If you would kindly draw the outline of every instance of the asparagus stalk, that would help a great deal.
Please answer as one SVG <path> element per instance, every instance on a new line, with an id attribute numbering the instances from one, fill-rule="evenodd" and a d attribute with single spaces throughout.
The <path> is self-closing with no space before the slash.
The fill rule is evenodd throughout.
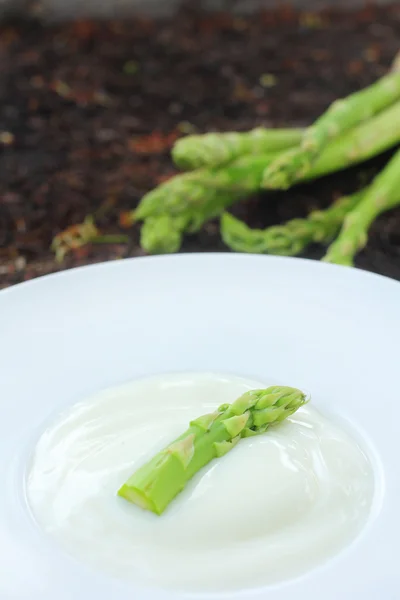
<path id="1" fill-rule="evenodd" d="M 182 244 L 184 232 L 187 230 L 190 216 L 171 216 L 167 214 L 162 214 L 154 217 L 150 217 L 144 221 L 141 231 L 140 243 L 143 250 L 150 254 L 165 254 L 178 252 Z"/>
<path id="2" fill-rule="evenodd" d="M 400 73 L 395 69 L 372 85 L 343 99 L 336 100 L 320 118 L 316 120 L 314 124 L 306 130 L 299 148 L 287 151 L 266 168 L 263 183 L 264 187 L 272 189 L 288 189 L 293 183 L 307 176 L 318 157 L 331 141 L 348 131 L 371 118 L 400 100 Z"/>
<path id="3" fill-rule="evenodd" d="M 272 162 L 276 155 L 267 154 L 255 156 L 245 156 L 224 167 L 212 169 L 206 169 L 178 175 L 145 195 L 136 210 L 130 213 L 132 221 L 141 220 L 161 214 L 181 215 L 188 210 L 195 210 L 214 193 L 215 189 L 238 192 L 244 194 L 259 190 L 265 165 Z M 400 142 L 400 101 L 390 108 L 331 143 L 321 155 L 308 173 L 298 180 L 303 181 L 317 178 L 369 159 Z"/>
<path id="4" fill-rule="evenodd" d="M 179 139 L 175 144 L 172 150 L 172 156 L 176 165 L 183 170 L 196 169 L 204 167 L 214 167 L 222 165 L 248 154 L 262 154 L 278 152 L 298 145 L 301 141 L 304 130 L 300 129 L 267 129 L 259 127 L 248 132 L 211 133 L 200 135 L 192 135 Z"/>
<path id="5" fill-rule="evenodd" d="M 242 197 L 258 191 L 265 166 L 275 155 L 267 155 L 245 156 L 224 167 L 217 169 L 205 169 L 177 176 L 144 196 L 137 209 L 130 213 L 132 220 L 145 220 L 141 234 L 141 245 L 147 253 L 165 253 L 178 251 L 184 234 L 198 231 L 205 222 L 216 217 Z M 400 142 L 400 102 L 331 143 L 322 154 L 304 180 L 317 178 L 371 158 Z"/>
<path id="6" fill-rule="evenodd" d="M 266 163 L 271 162 L 275 159 L 276 154 L 264 154 L 259 156 L 244 156 L 221 168 L 200 169 L 189 173 L 178 175 L 154 189 L 143 197 L 136 210 L 131 212 L 131 221 L 139 221 L 162 214 L 177 215 L 182 215 L 186 212 L 194 213 L 203 208 L 203 206 L 216 201 L 216 192 L 232 193 L 235 197 L 240 193 L 250 193 L 260 188 L 262 173 Z"/>
<path id="7" fill-rule="evenodd" d="M 200 230 L 204 223 L 219 216 L 223 212 L 225 208 L 230 206 L 235 202 L 240 199 L 241 195 L 236 192 L 221 192 L 218 190 L 207 190 L 204 203 L 191 207 L 180 215 L 158 214 L 153 217 L 146 218 L 143 223 L 140 234 L 140 243 L 143 250 L 150 254 L 160 254 L 173 253 L 179 251 L 185 233 L 194 233 Z"/>
<path id="8" fill-rule="evenodd" d="M 199 230 L 205 222 L 217 217 L 228 207 L 237 201 L 244 195 L 248 194 L 258 189 L 265 162 L 273 159 L 271 155 L 263 155 L 259 157 L 243 157 L 222 170 L 210 169 L 177 176 L 143 197 L 138 209 L 130 214 L 133 220 L 144 220 L 141 230 L 140 246 L 149 254 L 160 254 L 177 252 L 181 246 L 184 233 L 193 233 Z"/>
<path id="9" fill-rule="evenodd" d="M 232 162 L 227 166 L 211 169 L 202 169 L 176 176 L 147 194 L 142 199 L 137 209 L 129 212 L 124 219 L 127 224 L 145 220 L 141 243 L 144 249 L 149 253 L 178 251 L 184 232 L 195 232 L 208 220 L 216 217 L 240 198 L 256 191 L 261 187 L 265 166 L 271 163 L 277 154 L 267 154 L 255 156 L 245 156 Z M 365 123 L 332 142 L 321 155 L 308 173 L 298 181 L 314 179 L 369 159 L 400 143 L 400 101 Z M 62 257 L 67 249 L 79 247 L 87 243 L 96 241 L 96 230 L 92 221 L 90 231 L 86 224 L 73 226 L 73 238 L 71 243 L 71 231 L 62 232 L 55 238 L 53 249 L 62 251 Z"/>
<path id="10" fill-rule="evenodd" d="M 343 169 L 367 160 L 387 150 L 400 142 L 400 101 L 368 121 L 349 131 L 339 138 L 334 140 L 324 151 L 315 162 L 310 170 L 299 176 L 298 182 L 311 180 Z M 266 179 L 268 166 L 263 177 L 262 187 L 266 188 L 271 187 Z"/>
<path id="11" fill-rule="evenodd" d="M 395 207 L 400 205 L 400 150 L 398 150 L 383 170 L 375 178 L 362 199 L 356 207 L 348 213 L 344 220 L 342 229 L 338 237 L 330 246 L 323 260 L 327 262 L 350 266 L 354 263 L 354 255 L 366 245 L 368 231 L 371 225 L 380 214 Z"/>
<path id="12" fill-rule="evenodd" d="M 306 401 L 306 395 L 296 388 L 274 386 L 266 389 L 247 392 L 231 404 L 222 405 L 215 412 L 200 417 L 192 421 L 188 429 L 178 438 L 136 471 L 118 491 L 118 495 L 146 510 L 161 515 L 172 500 L 179 494 L 194 475 L 214 459 L 223 456 L 232 449 L 241 438 L 262 434 L 273 424 L 284 420 L 298 410 Z"/>
<path id="13" fill-rule="evenodd" d="M 301 253 L 305 247 L 312 243 L 329 243 L 337 233 L 347 213 L 358 205 L 366 191 L 361 191 L 349 196 L 343 197 L 326 210 L 320 211 L 313 211 L 306 219 L 294 219 L 283 225 L 269 227 L 264 230 L 252 229 L 243 222 L 228 213 L 223 214 L 221 221 L 221 232 L 224 243 L 233 250 L 237 252 L 291 256 Z"/>

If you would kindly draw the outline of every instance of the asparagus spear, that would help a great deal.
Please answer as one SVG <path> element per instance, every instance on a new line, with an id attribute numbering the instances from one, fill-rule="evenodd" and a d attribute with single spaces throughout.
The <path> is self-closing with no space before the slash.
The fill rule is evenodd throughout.
<path id="1" fill-rule="evenodd" d="M 246 156 L 233 162 L 229 166 L 212 169 L 202 169 L 176 176 L 144 196 L 137 209 L 127 213 L 124 220 L 127 225 L 136 221 L 145 220 L 142 243 L 145 250 L 150 253 L 176 251 L 179 247 L 184 233 L 197 231 L 206 221 L 220 215 L 224 210 L 242 197 L 258 190 L 262 185 L 263 172 L 266 164 L 270 163 L 276 155 L 267 154 L 256 156 Z M 368 159 L 400 143 L 400 101 L 370 120 L 332 142 L 321 155 L 308 173 L 302 180 L 314 179 Z M 80 247 L 86 243 L 97 241 L 95 229 L 89 238 L 87 225 L 75 225 L 74 230 L 73 245 L 66 243 L 67 249 Z M 58 234 L 55 249 L 63 244 L 64 234 L 69 241 L 70 235 L 69 231 Z M 166 216 L 173 218 L 172 234 L 169 228 L 170 220 Z"/>
<path id="2" fill-rule="evenodd" d="M 172 253 L 178 251 L 182 243 L 184 233 L 193 233 L 199 230 L 205 222 L 219 216 L 224 209 L 230 206 L 244 195 L 248 194 L 258 189 L 265 161 L 273 159 L 269 154 L 254 158 L 244 157 L 236 161 L 223 170 L 210 169 L 199 172 L 177 176 L 145 196 L 142 200 L 137 210 L 131 213 L 131 219 L 144 220 L 141 230 L 140 246 L 148 253 L 153 254 Z"/>
<path id="3" fill-rule="evenodd" d="M 139 221 L 162 214 L 177 215 L 182 215 L 185 211 L 194 212 L 210 201 L 215 201 L 215 192 L 220 190 L 226 193 L 248 193 L 259 189 L 264 166 L 275 159 L 276 154 L 265 154 L 258 156 L 244 156 L 221 168 L 200 169 L 195 171 L 178 175 L 164 183 L 148 193 L 143 197 L 136 210 L 131 212 L 131 221 Z"/>
<path id="4" fill-rule="evenodd" d="M 157 214 L 153 217 L 146 218 L 143 223 L 140 234 L 140 243 L 142 248 L 149 254 L 156 254 L 173 253 L 179 251 L 185 233 L 194 233 L 200 230 L 203 224 L 208 221 L 219 216 L 224 209 L 240 199 L 241 195 L 236 192 L 224 192 L 217 190 L 207 190 L 205 201 L 197 206 L 190 207 L 180 215 Z"/>
<path id="5" fill-rule="evenodd" d="M 226 245 L 236 252 L 242 252 L 260 254 L 269 254 L 287 256 L 298 255 L 309 243 L 327 243 L 331 241 L 338 231 L 347 213 L 358 205 L 365 193 L 361 191 L 349 196 L 342 197 L 330 207 L 323 211 L 313 211 L 306 219 L 294 219 L 283 225 L 269 227 L 264 230 L 252 229 L 243 222 L 226 212 L 221 218 L 221 234 Z"/>
<path id="6" fill-rule="evenodd" d="M 141 236 L 140 240 L 141 246 L 147 253 L 154 254 L 165 254 L 178 252 L 182 244 L 183 235 L 188 226 L 188 220 L 191 216 L 171 216 L 167 214 L 162 214 L 154 217 L 150 217 L 144 221 L 141 231 Z"/>
<path id="7" fill-rule="evenodd" d="M 200 135 L 192 135 L 179 139 L 175 144 L 172 150 L 172 156 L 175 164 L 184 170 L 219 166 L 247 154 L 263 154 L 281 151 L 298 145 L 301 141 L 304 130 L 300 129 L 267 129 L 259 127 L 248 132 L 211 133 Z"/>
<path id="8" fill-rule="evenodd" d="M 320 118 L 310 127 L 306 130 L 299 148 L 290 150 L 280 156 L 271 164 L 267 166 L 263 180 L 263 186 L 272 189 L 288 189 L 294 182 L 307 176 L 321 151 L 334 139 L 389 107 L 400 99 L 400 73 L 395 69 L 372 85 L 343 99 L 336 100 Z"/>
<path id="9" fill-rule="evenodd" d="M 400 142 L 400 100 L 373 118 L 331 142 L 317 159 L 310 170 L 299 176 L 298 182 L 311 180 L 351 166 L 367 160 L 387 150 Z M 262 186 L 269 187 L 265 171 Z"/>
<path id="10" fill-rule="evenodd" d="M 141 235 L 141 246 L 149 253 L 166 253 L 178 250 L 185 232 L 197 232 L 205 222 L 220 215 L 223 211 L 241 198 L 258 190 L 265 164 L 272 159 L 271 155 L 247 156 L 238 159 L 228 166 L 217 169 L 207 169 L 179 175 L 144 196 L 136 211 L 131 211 L 131 219 L 145 220 Z M 384 151 L 400 142 L 400 102 L 364 124 L 331 143 L 322 154 L 305 179 L 313 179 L 366 160 Z"/>
<path id="11" fill-rule="evenodd" d="M 358 205 L 348 213 L 344 221 L 342 229 L 337 239 L 332 243 L 323 259 L 326 262 L 352 266 L 355 254 L 366 245 L 368 230 L 375 219 L 383 212 L 400 205 L 400 150 L 398 150 L 383 170 L 376 176 L 365 195 Z"/>
<path id="12" fill-rule="evenodd" d="M 188 429 L 178 438 L 136 471 L 118 491 L 118 495 L 142 508 L 161 515 L 172 500 L 181 492 L 192 477 L 201 469 L 215 458 L 223 456 L 232 449 L 241 438 L 264 433 L 273 424 L 282 421 L 298 410 L 306 401 L 306 395 L 296 388 L 273 386 L 266 389 L 247 392 L 231 404 L 222 405 L 215 412 L 200 417 L 192 421 Z"/>
<path id="13" fill-rule="evenodd" d="M 271 163 L 276 155 L 267 154 L 255 156 L 245 156 L 224 167 L 200 170 L 176 176 L 167 182 L 159 186 L 144 196 L 136 209 L 130 213 L 132 222 L 161 214 L 181 215 L 188 210 L 196 210 L 218 187 L 222 190 L 249 193 L 259 190 L 265 164 Z M 400 142 L 400 101 L 390 108 L 331 143 L 317 160 L 310 172 L 298 181 L 310 180 L 364 161 L 384 151 Z"/>

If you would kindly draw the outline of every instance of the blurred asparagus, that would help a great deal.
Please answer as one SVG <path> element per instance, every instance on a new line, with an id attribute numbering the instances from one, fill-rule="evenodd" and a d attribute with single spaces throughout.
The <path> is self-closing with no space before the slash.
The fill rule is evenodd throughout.
<path id="1" fill-rule="evenodd" d="M 372 85 L 343 99 L 336 100 L 321 117 L 309 128 L 285 129 L 268 129 L 259 127 L 247 132 L 210 133 L 201 135 L 190 135 L 177 141 L 172 150 L 172 156 L 176 165 L 183 170 L 195 169 L 207 166 L 219 166 L 247 154 L 262 154 L 290 149 L 299 146 L 293 153 L 281 154 L 276 161 L 267 168 L 271 171 L 279 166 L 281 162 L 285 165 L 288 158 L 292 157 L 286 169 L 290 170 L 297 165 L 291 163 L 303 160 L 310 166 L 316 157 L 331 140 L 373 116 L 400 99 L 400 79 L 395 73 L 399 72 L 400 52 L 395 58 L 390 73 Z M 293 182 L 306 174 L 300 170 L 297 176 L 297 170 L 291 181 Z"/>
<path id="2" fill-rule="evenodd" d="M 218 202 L 218 193 L 227 193 L 235 195 L 250 193 L 259 189 L 264 166 L 275 159 L 276 154 L 265 154 L 257 156 L 244 156 L 223 167 L 202 169 L 176 176 L 144 195 L 137 208 L 129 213 L 132 222 L 139 221 L 162 214 L 176 215 L 191 214 L 196 218 L 196 212 L 210 203 Z M 220 204 L 224 207 L 224 201 Z"/>
<path id="3" fill-rule="evenodd" d="M 391 72 L 373 85 L 333 104 L 312 126 L 306 129 L 279 129 L 271 130 L 259 128 L 246 133 L 207 134 L 203 136 L 190 136 L 177 142 L 173 150 L 174 159 L 184 168 L 202 167 L 174 177 L 144 196 L 136 209 L 122 215 L 125 226 L 142 221 L 141 244 L 147 253 L 165 253 L 178 251 L 185 233 L 195 233 L 209 220 L 219 216 L 235 202 L 263 188 L 286 189 L 288 185 L 314 179 L 367 160 L 400 143 L 400 89 L 399 54 L 393 64 Z M 264 237 L 265 232 L 258 232 L 251 236 L 251 246 L 256 242 L 260 251 L 296 253 L 302 245 L 316 237 L 314 219 L 311 215 L 308 220 L 295 220 L 284 230 L 296 235 L 285 239 L 280 228 L 268 232 L 266 244 Z M 53 239 L 53 248 L 61 260 L 67 251 L 92 242 L 123 242 L 127 236 L 102 236 L 93 219 L 86 219 L 83 224 L 73 226 Z M 250 233 L 230 216 L 223 219 L 223 236 L 232 245 L 247 247 L 246 241 Z"/>
<path id="4" fill-rule="evenodd" d="M 221 234 L 225 244 L 233 250 L 237 252 L 291 256 L 299 254 L 311 243 L 327 244 L 332 240 L 339 230 L 347 213 L 359 204 L 366 191 L 363 190 L 352 195 L 342 197 L 326 210 L 314 211 L 305 219 L 293 219 L 282 225 L 269 227 L 264 230 L 250 228 L 243 222 L 228 213 L 224 214 L 221 219 Z"/>
<path id="5" fill-rule="evenodd" d="M 326 262 L 352 266 L 355 254 L 366 245 L 369 228 L 376 218 L 383 212 L 400 205 L 400 150 L 398 150 L 386 166 L 376 177 L 359 203 L 345 217 L 342 229 L 337 239 L 332 243 L 323 259 Z"/>
<path id="6" fill-rule="evenodd" d="M 248 132 L 211 133 L 200 135 L 192 135 L 179 139 L 175 144 L 172 150 L 172 156 L 176 165 L 183 170 L 196 169 L 203 167 L 214 167 L 222 165 L 248 154 L 266 154 L 279 152 L 300 144 L 304 130 L 300 129 L 266 129 L 260 127 Z"/>
<path id="7" fill-rule="evenodd" d="M 147 253 L 167 253 L 179 251 L 184 233 L 195 233 L 208 221 L 215 218 L 240 199 L 259 190 L 265 166 L 269 162 L 274 160 L 277 154 L 250 155 L 242 157 L 223 167 L 202 169 L 178 175 L 154 189 L 143 197 L 137 208 L 124 216 L 126 224 L 130 224 L 136 221 L 144 221 L 141 233 L 141 246 Z M 330 144 L 318 159 L 304 180 L 313 179 L 366 160 L 384 151 L 400 142 L 400 102 Z M 96 242 L 99 234 L 92 221 L 80 225 L 73 226 L 73 237 L 68 229 L 66 235 L 62 234 L 56 237 L 53 243 L 53 249 L 57 250 L 61 248 L 62 257 L 69 247 L 76 248 L 87 243 Z"/>
<path id="8" fill-rule="evenodd" d="M 298 181 L 307 181 L 351 166 L 370 159 L 395 146 L 400 143 L 400 101 L 369 120 L 330 143 L 315 162 L 311 170 L 302 176 Z"/>
<path id="9" fill-rule="evenodd" d="M 193 233 L 201 229 L 202 225 L 206 222 L 218 216 L 223 212 L 225 208 L 231 206 L 235 201 L 239 200 L 241 196 L 233 191 L 229 192 L 221 192 L 212 188 L 206 190 L 202 203 L 197 206 L 193 204 L 181 214 L 176 214 L 161 213 L 149 217 L 144 220 L 141 230 L 141 246 L 147 253 L 154 254 L 174 253 L 180 249 L 183 239 L 184 233 Z"/>
<path id="10" fill-rule="evenodd" d="M 171 253 L 180 250 L 184 233 L 193 233 L 199 230 L 208 221 L 219 216 L 227 208 L 244 196 L 257 190 L 260 184 L 260 180 L 266 161 L 273 160 L 275 155 L 262 155 L 258 157 L 243 157 L 223 169 L 205 169 L 188 174 L 179 175 L 144 196 L 137 209 L 131 212 L 127 219 L 144 221 L 141 230 L 141 247 L 148 253 Z"/>
<path id="11" fill-rule="evenodd" d="M 137 209 L 130 213 L 130 220 L 144 220 L 141 237 L 141 246 L 149 253 L 174 252 L 178 250 L 184 233 L 198 231 L 205 222 L 220 215 L 224 210 L 240 199 L 259 190 L 265 164 L 272 161 L 274 155 L 249 156 L 241 158 L 225 167 L 201 170 L 179 175 L 160 186 L 143 197 Z M 314 179 L 366 160 L 400 143 L 400 102 L 331 143 L 318 159 L 304 180 Z M 178 238 L 175 224 L 171 229 L 171 218 L 180 217 L 179 237 Z"/>
<path id="12" fill-rule="evenodd" d="M 153 217 L 149 217 L 143 224 L 141 230 L 141 246 L 147 253 L 158 254 L 165 254 L 178 252 L 182 244 L 184 232 L 187 227 L 187 222 L 186 217 L 175 217 L 167 215 L 160 215 Z"/>
<path id="13" fill-rule="evenodd" d="M 144 196 L 136 209 L 128 213 L 132 223 L 161 214 L 181 215 L 187 210 L 194 210 L 202 204 L 214 190 L 218 189 L 246 194 L 256 191 L 260 188 L 264 165 L 273 162 L 275 154 L 245 156 L 223 167 L 212 169 L 204 169 L 177 176 L 162 184 Z M 314 179 L 369 159 L 400 143 L 400 102 L 370 120 L 332 142 L 317 160 L 310 171 L 299 180 L 299 182 Z"/>
<path id="14" fill-rule="evenodd" d="M 271 164 L 267 166 L 263 179 L 263 187 L 270 189 L 287 189 L 299 180 L 304 179 L 312 168 L 318 157 L 331 141 L 362 123 L 369 120 L 374 116 L 400 100 L 400 74 L 395 68 L 372 85 L 343 99 L 336 100 L 320 118 L 316 120 L 314 124 L 305 130 L 299 148 L 288 151 L 280 156 Z"/>

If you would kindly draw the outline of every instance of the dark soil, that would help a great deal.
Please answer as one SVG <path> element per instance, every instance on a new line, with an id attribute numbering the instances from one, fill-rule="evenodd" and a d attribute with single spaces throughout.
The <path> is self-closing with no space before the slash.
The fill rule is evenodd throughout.
<path id="1" fill-rule="evenodd" d="M 259 125 L 306 125 L 336 99 L 369 84 L 385 72 L 398 49 L 400 36 L 400 6 L 389 8 L 368 8 L 352 13 L 299 14 L 287 8 L 244 18 L 224 14 L 204 15 L 185 9 L 173 20 L 158 22 L 143 20 L 98 23 L 84 22 L 46 27 L 34 22 L 3 26 L 0 36 L 0 288 L 59 269 L 49 249 L 53 235 L 102 207 L 99 224 L 103 233 L 119 232 L 118 214 L 135 206 L 142 195 L 174 171 L 168 152 L 176 137 L 187 131 L 246 129 Z M 280 222 L 328 204 L 339 193 L 355 189 L 361 178 L 371 177 L 388 157 L 381 157 L 370 164 L 282 194 L 252 198 L 238 208 L 240 214 L 257 227 Z M 356 260 L 359 267 L 400 279 L 400 209 L 381 216 L 371 230 L 367 248 Z M 97 261 L 139 255 L 138 230 L 132 228 L 128 245 L 91 246 L 69 256 L 61 268 Z M 183 251 L 224 251 L 216 223 L 210 223 L 201 234 L 187 238 Z M 312 248 L 306 256 L 319 259 L 324 249 Z"/>

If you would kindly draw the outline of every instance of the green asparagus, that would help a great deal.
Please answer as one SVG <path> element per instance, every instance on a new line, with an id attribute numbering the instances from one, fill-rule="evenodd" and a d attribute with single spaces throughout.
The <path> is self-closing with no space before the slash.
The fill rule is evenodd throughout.
<path id="1" fill-rule="evenodd" d="M 306 219 L 294 219 L 282 225 L 270 227 L 264 230 L 252 229 L 243 222 L 228 213 L 223 214 L 221 221 L 221 235 L 226 245 L 236 252 L 242 252 L 258 254 L 269 254 L 287 256 L 299 255 L 310 243 L 329 243 L 337 233 L 347 213 L 358 205 L 365 192 L 364 190 L 353 195 L 342 197 L 326 210 L 314 211 Z"/>
<path id="2" fill-rule="evenodd" d="M 212 219 L 218 217 L 225 208 L 230 206 L 240 199 L 241 195 L 234 192 L 221 192 L 218 190 L 207 190 L 206 201 L 197 207 L 191 207 L 180 215 L 158 214 L 153 217 L 149 217 L 144 220 L 141 230 L 140 237 L 140 243 L 142 248 L 149 254 L 163 254 L 176 252 L 180 249 L 183 239 L 185 233 L 191 234 L 200 230 L 203 224 Z"/>
<path id="3" fill-rule="evenodd" d="M 145 221 L 142 228 L 141 245 L 147 253 L 165 253 L 179 250 L 184 233 L 198 231 L 205 222 L 218 216 L 231 205 L 245 196 L 258 191 L 265 164 L 273 159 L 270 154 L 255 156 L 245 156 L 224 167 L 213 169 L 205 169 L 176 176 L 143 197 L 137 209 L 131 213 L 133 219 Z M 316 178 L 366 160 L 384 151 L 400 142 L 400 102 L 367 122 L 331 143 L 326 149 L 308 174 L 305 180 Z"/>
<path id="4" fill-rule="evenodd" d="M 299 130 L 258 130 L 258 134 L 239 134 L 241 142 L 231 145 L 231 156 L 245 148 L 249 153 L 221 166 L 203 168 L 176 176 L 144 196 L 136 209 L 124 214 L 123 225 L 129 225 L 136 221 L 143 221 L 141 236 L 141 246 L 149 253 L 165 253 L 179 250 L 184 234 L 198 231 L 205 222 L 218 216 L 235 202 L 263 188 L 274 187 L 269 179 L 265 180 L 265 167 L 277 162 L 277 158 L 298 152 L 296 148 L 278 153 L 252 154 L 259 150 L 257 138 L 261 138 L 267 143 L 273 132 L 275 136 L 286 136 L 286 143 L 292 135 L 292 143 L 299 134 Z M 369 159 L 400 143 L 400 100 L 372 118 L 330 142 L 307 171 L 297 174 L 296 183 L 311 180 Z M 73 226 L 56 236 L 52 247 L 61 261 L 67 251 L 78 248 L 88 243 L 116 240 L 115 235 L 111 238 L 102 236 L 91 218 L 82 224 Z M 368 101 L 379 89 L 388 100 L 389 93 L 382 80 L 370 88 L 365 97 Z M 346 101 L 344 112 L 346 115 L 349 106 L 354 108 L 362 96 L 358 95 Z M 124 243 L 127 237 L 118 235 L 118 242 Z M 223 144 L 233 140 L 227 136 Z M 321 117 L 322 124 L 329 122 Z M 378 100 L 372 103 L 376 109 Z M 348 126 L 347 116 L 343 123 Z"/>
<path id="5" fill-rule="evenodd" d="M 400 205 L 400 150 L 398 150 L 383 170 L 375 178 L 365 195 L 356 207 L 348 213 L 344 220 L 342 229 L 338 237 L 330 246 L 323 260 L 327 262 L 349 266 L 353 266 L 355 254 L 365 246 L 367 242 L 368 230 L 375 219 L 382 213 Z"/>
<path id="6" fill-rule="evenodd" d="M 140 234 L 140 243 L 143 250 L 150 254 L 165 254 L 178 252 L 182 244 L 184 232 L 187 228 L 188 223 L 185 216 L 171 216 L 167 214 L 162 214 L 154 217 L 150 217 L 143 222 Z"/>
<path id="7" fill-rule="evenodd" d="M 118 491 L 118 495 L 144 509 L 161 515 L 173 499 L 179 494 L 194 475 L 214 459 L 223 456 L 232 449 L 241 438 L 262 434 L 273 424 L 281 422 L 299 409 L 307 400 L 305 394 L 296 388 L 274 386 L 266 389 L 247 392 L 231 404 L 223 404 L 215 412 L 200 417 L 192 421 L 189 427 L 182 435 L 138 469 Z"/>
<path id="8" fill-rule="evenodd" d="M 131 212 L 132 220 L 138 221 L 161 214 L 182 215 L 187 211 L 194 211 L 218 189 L 246 194 L 259 190 L 265 164 L 271 163 L 276 155 L 267 154 L 255 156 L 245 156 L 224 167 L 212 169 L 205 169 L 179 175 L 162 184 L 144 196 L 136 210 Z M 371 158 L 400 142 L 400 102 L 331 143 L 318 159 L 311 170 L 299 182 L 317 178 Z"/>
<path id="9" fill-rule="evenodd" d="M 238 193 L 247 194 L 259 189 L 264 166 L 268 162 L 272 162 L 277 154 L 264 154 L 259 156 L 248 156 L 242 157 L 222 168 L 215 168 L 201 169 L 191 172 L 178 175 L 167 181 L 148 193 L 143 197 L 136 210 L 132 211 L 132 220 L 141 221 L 149 217 L 153 217 L 161 214 L 182 215 L 187 212 L 195 213 L 196 210 L 201 210 L 203 205 L 215 201 L 216 191 L 220 190 L 226 193 L 233 193 L 235 197 Z"/>
<path id="10" fill-rule="evenodd" d="M 179 250 L 184 234 L 197 232 L 205 222 L 217 217 L 227 208 L 244 196 L 258 189 L 263 168 L 266 160 L 273 160 L 269 154 L 259 157 L 251 157 L 251 168 L 249 168 L 250 157 L 243 157 L 222 170 L 210 169 L 199 172 L 177 176 L 145 196 L 142 200 L 137 210 L 132 212 L 132 218 L 144 221 L 141 230 L 141 247 L 149 254 L 173 253 Z"/>
<path id="11" fill-rule="evenodd" d="M 310 127 L 305 132 L 299 148 L 289 150 L 281 155 L 272 164 L 267 165 L 263 180 L 264 187 L 272 189 L 287 189 L 297 181 L 305 178 L 312 168 L 318 157 L 331 141 L 381 112 L 400 100 L 400 73 L 394 70 L 372 85 L 343 99 L 336 100 L 320 118 Z"/>
<path id="12" fill-rule="evenodd" d="M 262 154 L 278 152 L 294 147 L 300 143 L 304 130 L 300 129 L 273 129 L 257 128 L 249 132 L 210 133 L 201 135 L 192 135 L 179 139 L 175 144 L 172 150 L 172 156 L 176 165 L 184 170 L 206 167 L 215 167 L 232 161 L 244 155 L 251 154 Z"/>

